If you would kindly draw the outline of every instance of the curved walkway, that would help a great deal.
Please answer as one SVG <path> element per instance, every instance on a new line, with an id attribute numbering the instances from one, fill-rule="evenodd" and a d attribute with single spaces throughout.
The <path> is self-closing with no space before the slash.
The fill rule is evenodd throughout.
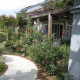
<path id="1" fill-rule="evenodd" d="M 6 72 L 5 71 L 5 75 L 4 73 L 1 77 L 0 75 L 0 80 L 35 80 L 35 79 L 37 76 L 37 72 L 38 72 L 37 68 L 35 64 L 28 60 L 17 56 L 9 55 L 2 55 L 5 57 L 5 61 L 4 61 L 6 65 L 7 63 L 8 67 L 8 68 Z"/>

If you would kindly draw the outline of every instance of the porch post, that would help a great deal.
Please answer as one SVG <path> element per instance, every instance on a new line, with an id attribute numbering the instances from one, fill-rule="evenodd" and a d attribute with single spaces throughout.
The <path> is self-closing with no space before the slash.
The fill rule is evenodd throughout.
<path id="1" fill-rule="evenodd" d="M 52 35 L 52 16 L 49 12 L 48 17 L 48 38 L 51 33 Z"/>
<path id="2" fill-rule="evenodd" d="M 73 19 L 72 32 L 71 42 L 70 53 L 69 61 L 68 70 L 68 77 L 70 77 L 70 79 L 69 79 L 68 78 L 64 80 L 68 80 L 80 80 L 80 0 L 74 0 L 74 7 L 72 11 L 73 15 Z"/>

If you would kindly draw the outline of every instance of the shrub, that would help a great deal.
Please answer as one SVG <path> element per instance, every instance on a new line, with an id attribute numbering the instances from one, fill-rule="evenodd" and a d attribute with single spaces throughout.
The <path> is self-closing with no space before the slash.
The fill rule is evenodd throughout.
<path id="1" fill-rule="evenodd" d="M 9 41 L 13 36 L 14 29 L 13 26 L 10 26 L 7 31 L 8 35 L 8 36 Z"/>
<path id="2" fill-rule="evenodd" d="M 0 62 L 0 73 L 4 71 L 5 69 L 4 63 Z"/>
<path id="3" fill-rule="evenodd" d="M 43 35 L 41 34 L 41 30 L 39 31 L 34 31 L 33 34 L 33 38 L 38 41 L 42 42 L 43 40 Z"/>
<path id="4" fill-rule="evenodd" d="M 14 33 L 13 33 L 10 38 L 11 41 L 13 41 L 11 42 L 15 44 L 16 41 L 19 40 L 18 35 L 17 35 Z"/>
<path id="5" fill-rule="evenodd" d="M 16 51 L 16 47 L 15 47 L 13 42 L 11 41 L 13 40 L 10 40 L 6 42 L 5 46 L 7 50 L 12 51 Z"/>
<path id="6" fill-rule="evenodd" d="M 0 50 L 0 56 L 1 56 L 3 52 L 2 53 L 3 49 L 1 47 Z"/>
<path id="7" fill-rule="evenodd" d="M 0 42 L 2 42 L 6 40 L 6 36 L 5 35 L 0 33 Z"/>
<path id="8" fill-rule="evenodd" d="M 21 47 L 22 47 L 22 41 L 21 40 L 17 40 L 15 43 L 16 48 Z"/>
<path id="9" fill-rule="evenodd" d="M 4 70 L 5 71 L 6 68 L 1 57 L 0 58 L 0 72 L 1 74 Z"/>
<path id="10" fill-rule="evenodd" d="M 42 42 L 37 42 L 27 49 L 29 53 L 29 56 L 37 63 L 41 64 L 43 68 L 47 70 L 50 74 L 54 74 L 58 76 L 59 78 L 63 79 L 64 75 L 67 71 L 68 62 L 69 50 L 69 46 L 67 50 L 68 50 L 66 55 L 66 49 L 65 45 L 61 45 L 59 48 L 54 45 L 53 45 L 55 41 L 56 40 L 51 41 L 53 40 L 45 40 L 44 44 L 40 43 Z"/>

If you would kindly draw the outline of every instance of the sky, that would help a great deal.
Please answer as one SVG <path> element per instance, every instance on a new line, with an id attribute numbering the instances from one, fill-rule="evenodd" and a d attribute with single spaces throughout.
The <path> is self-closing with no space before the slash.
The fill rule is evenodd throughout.
<path id="1" fill-rule="evenodd" d="M 16 17 L 16 13 L 17 13 L 22 9 L 28 6 L 29 6 L 42 2 L 46 0 L 0 0 L 0 15 L 4 15 L 2 14 L 8 15 L 6 16 L 13 15 L 15 17 Z"/>

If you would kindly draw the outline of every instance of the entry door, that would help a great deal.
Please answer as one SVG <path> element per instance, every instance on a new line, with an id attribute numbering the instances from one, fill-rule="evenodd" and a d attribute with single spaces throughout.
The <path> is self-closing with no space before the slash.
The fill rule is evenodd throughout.
<path id="1" fill-rule="evenodd" d="M 64 24 L 53 24 L 52 27 L 52 33 L 54 33 L 55 37 L 55 38 L 60 39 L 62 39 L 63 25 Z"/>

